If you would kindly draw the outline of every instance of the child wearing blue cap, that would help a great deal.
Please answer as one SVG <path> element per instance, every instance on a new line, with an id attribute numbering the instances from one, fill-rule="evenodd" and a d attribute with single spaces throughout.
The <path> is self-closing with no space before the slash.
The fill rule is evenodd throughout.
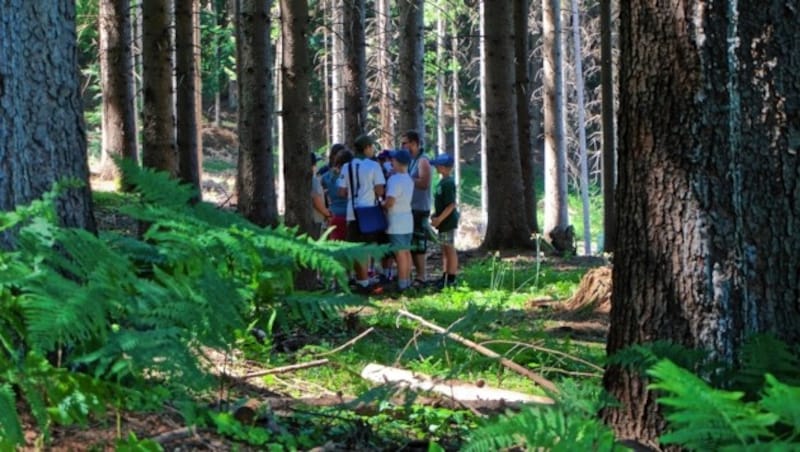
<path id="1" fill-rule="evenodd" d="M 430 162 L 440 176 L 440 180 L 437 185 L 434 196 L 434 213 L 431 219 L 431 225 L 438 229 L 438 240 L 441 246 L 443 267 L 444 274 L 438 284 L 438 288 L 445 288 L 456 284 L 458 269 L 458 257 L 455 245 L 455 233 L 458 225 L 459 215 L 456 204 L 456 187 L 452 172 L 455 160 L 448 154 L 444 153 L 439 155 Z"/>

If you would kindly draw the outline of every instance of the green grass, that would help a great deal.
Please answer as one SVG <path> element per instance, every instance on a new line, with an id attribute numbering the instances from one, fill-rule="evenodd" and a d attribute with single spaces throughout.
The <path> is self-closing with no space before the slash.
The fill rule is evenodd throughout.
<path id="1" fill-rule="evenodd" d="M 212 173 L 219 173 L 232 170 L 236 170 L 237 166 L 235 161 L 229 161 L 221 159 L 209 159 L 203 159 L 203 168 L 205 172 Z"/>

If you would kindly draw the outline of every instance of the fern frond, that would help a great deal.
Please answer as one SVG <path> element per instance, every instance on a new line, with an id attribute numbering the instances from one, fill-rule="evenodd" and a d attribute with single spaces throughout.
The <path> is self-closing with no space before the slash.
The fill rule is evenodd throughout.
<path id="1" fill-rule="evenodd" d="M 636 344 L 618 351 L 612 356 L 607 359 L 609 364 L 628 368 L 642 373 L 646 371 L 661 360 L 667 359 L 677 364 L 681 367 L 690 369 L 694 369 L 706 358 L 706 353 L 701 350 L 690 349 L 679 344 L 667 341 L 656 341 L 645 344 Z"/>
<path id="2" fill-rule="evenodd" d="M 9 384 L 4 384 L 0 386 L 0 446 L 2 446 L 4 441 L 10 445 L 17 444 L 21 444 L 24 440 L 21 423 L 16 411 L 15 396 L 13 388 Z"/>
<path id="3" fill-rule="evenodd" d="M 778 415 L 781 422 L 791 427 L 794 431 L 796 439 L 800 440 L 800 387 L 787 385 L 777 380 L 774 376 L 767 374 L 765 377 L 767 384 L 761 404 L 767 410 Z"/>
<path id="4" fill-rule="evenodd" d="M 703 450 L 714 450 L 723 445 L 736 445 L 744 447 L 770 435 L 769 428 L 777 422 L 779 416 L 765 412 L 755 404 L 741 401 L 745 393 L 718 390 L 711 387 L 697 376 L 666 359 L 656 364 L 648 373 L 655 380 L 648 388 L 663 391 L 666 395 L 658 398 L 659 403 L 670 408 L 665 417 L 669 421 L 671 432 L 662 436 L 661 441 L 665 443 L 677 443 L 689 448 Z"/>
<path id="5" fill-rule="evenodd" d="M 787 384 L 796 386 L 800 385 L 800 354 L 791 350 L 787 344 L 769 335 L 762 334 L 749 337 L 742 346 L 740 353 L 740 368 L 734 377 L 734 384 L 746 390 L 751 394 L 759 393 L 764 384 L 764 375 L 769 373 L 779 380 Z"/>
<path id="6" fill-rule="evenodd" d="M 181 210 L 186 208 L 190 201 L 195 195 L 195 189 L 190 185 L 181 183 L 164 172 L 158 172 L 149 168 L 140 166 L 135 162 L 128 159 L 123 159 L 116 161 L 123 174 L 123 180 L 130 184 L 141 197 L 143 202 L 155 204 L 167 209 Z"/>

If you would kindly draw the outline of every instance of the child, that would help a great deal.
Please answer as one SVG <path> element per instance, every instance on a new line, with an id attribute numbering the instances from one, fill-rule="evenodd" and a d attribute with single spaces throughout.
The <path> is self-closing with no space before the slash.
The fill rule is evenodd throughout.
<path id="1" fill-rule="evenodd" d="M 407 150 L 398 150 L 391 153 L 391 160 L 393 173 L 387 182 L 386 191 L 386 198 L 382 203 L 387 213 L 388 227 L 386 231 L 391 245 L 398 249 L 395 253 L 398 275 L 397 283 L 398 291 L 402 292 L 410 286 L 411 256 L 410 252 L 411 240 L 413 232 L 413 217 L 411 209 L 411 200 L 413 193 L 414 184 L 407 171 L 412 158 Z"/>
<path id="2" fill-rule="evenodd" d="M 433 159 L 430 163 L 441 177 L 434 194 L 434 213 L 431 219 L 431 226 L 438 228 L 438 239 L 441 245 L 444 274 L 438 284 L 439 289 L 451 286 L 456 284 L 458 268 L 458 258 L 454 243 L 455 235 L 459 218 L 459 213 L 456 207 L 456 189 L 455 182 L 451 174 L 454 164 L 454 158 L 448 154 L 444 153 Z"/>

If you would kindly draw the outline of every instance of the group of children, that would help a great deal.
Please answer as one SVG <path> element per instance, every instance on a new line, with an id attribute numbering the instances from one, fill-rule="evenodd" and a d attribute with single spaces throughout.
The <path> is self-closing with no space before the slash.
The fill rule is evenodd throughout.
<path id="1" fill-rule="evenodd" d="M 392 257 L 396 266 L 396 288 L 400 293 L 412 286 L 411 272 L 415 263 L 411 252 L 424 255 L 426 248 L 420 249 L 416 239 L 422 226 L 427 237 L 427 221 L 421 222 L 415 217 L 419 212 L 412 208 L 414 198 L 418 196 L 418 188 L 408 169 L 420 162 L 420 149 L 413 153 L 405 147 L 380 153 L 384 162 L 377 161 L 376 144 L 369 136 L 362 135 L 355 140 L 353 153 L 340 143 L 332 146 L 329 156 L 328 167 L 317 174 L 323 198 L 318 197 L 320 192 L 315 183 L 312 192 L 315 219 L 325 227 L 333 227 L 328 238 L 363 243 L 389 243 L 395 250 Z M 454 158 L 444 152 L 429 162 L 441 176 L 434 193 L 434 211 L 430 218 L 430 225 L 438 230 L 437 237 L 442 250 L 443 276 L 435 283 L 440 289 L 455 284 L 458 270 L 458 258 L 454 242 L 459 216 L 456 204 L 456 188 L 452 173 Z M 382 261 L 383 273 L 378 281 L 371 281 L 368 262 L 356 262 L 354 266 L 355 279 L 353 288 L 356 292 L 370 294 L 382 293 L 387 281 L 395 280 L 391 260 L 387 255 Z M 384 209 L 388 225 L 385 231 L 374 234 L 364 234 L 359 230 L 353 206 L 364 207 L 378 204 Z M 424 280 L 424 259 L 422 276 L 418 268 L 417 277 Z"/>

